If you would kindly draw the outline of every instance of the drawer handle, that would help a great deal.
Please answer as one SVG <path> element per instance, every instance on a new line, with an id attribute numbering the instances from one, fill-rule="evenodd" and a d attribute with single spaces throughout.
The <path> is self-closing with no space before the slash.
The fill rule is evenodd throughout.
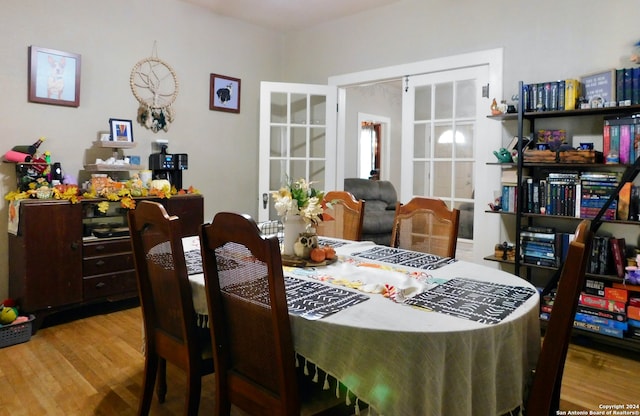
<path id="1" fill-rule="evenodd" d="M 95 265 L 99 267 L 103 266 L 106 263 L 102 260 L 97 260 L 99 261 L 96 261 Z"/>
<path id="2" fill-rule="evenodd" d="M 96 247 L 96 251 L 101 251 L 105 249 L 105 246 L 103 245 L 97 245 Z"/>
<path id="3" fill-rule="evenodd" d="M 105 286 L 106 284 L 103 282 L 98 283 L 96 284 L 96 288 L 100 289 L 101 288 Z"/>

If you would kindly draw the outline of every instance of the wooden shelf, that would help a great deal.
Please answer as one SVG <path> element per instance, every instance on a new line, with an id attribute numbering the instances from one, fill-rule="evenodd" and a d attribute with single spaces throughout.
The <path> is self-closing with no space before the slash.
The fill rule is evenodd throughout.
<path id="1" fill-rule="evenodd" d="M 141 165 L 121 164 L 123 165 L 107 164 L 89 164 L 84 166 L 85 170 L 89 172 L 98 172 L 121 171 L 136 171 L 142 169 Z"/>
<path id="2" fill-rule="evenodd" d="M 134 142 L 116 141 L 95 141 L 93 142 L 96 147 L 109 148 L 116 148 L 127 149 L 136 147 L 136 143 Z"/>

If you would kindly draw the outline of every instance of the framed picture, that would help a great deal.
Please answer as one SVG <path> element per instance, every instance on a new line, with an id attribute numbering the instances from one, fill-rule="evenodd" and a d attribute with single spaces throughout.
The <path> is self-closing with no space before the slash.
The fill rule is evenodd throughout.
<path id="1" fill-rule="evenodd" d="M 113 118 L 109 120 L 111 136 L 110 141 L 125 142 L 133 142 L 132 121 L 128 120 L 114 119 Z"/>
<path id="2" fill-rule="evenodd" d="M 38 47 L 30 45 L 29 50 L 28 100 L 32 102 L 75 107 L 79 107 L 81 55 Z"/>
<path id="3" fill-rule="evenodd" d="M 616 80 L 615 69 L 605 71 L 588 75 L 582 76 L 580 80 L 584 87 L 584 96 L 588 103 L 590 108 L 602 108 L 608 106 L 616 102 Z"/>
<path id="4" fill-rule="evenodd" d="M 222 111 L 236 113 L 240 113 L 240 96 L 241 80 L 236 78 L 215 74 L 210 74 L 210 110 Z"/>
<path id="5" fill-rule="evenodd" d="M 510 153 L 515 150 L 517 150 L 518 140 L 518 136 L 514 136 L 511 141 L 506 148 Z M 526 149 L 529 145 L 531 141 L 531 139 L 532 138 L 524 136 L 522 142 L 522 150 Z"/>

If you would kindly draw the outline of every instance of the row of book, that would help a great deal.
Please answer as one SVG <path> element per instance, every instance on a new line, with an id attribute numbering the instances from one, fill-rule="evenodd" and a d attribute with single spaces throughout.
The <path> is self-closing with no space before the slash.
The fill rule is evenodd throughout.
<path id="1" fill-rule="evenodd" d="M 604 119 L 603 132 L 603 158 L 610 163 L 630 164 L 634 163 L 637 157 L 640 156 L 640 113 L 628 116 L 620 117 L 608 117 Z"/>
<path id="2" fill-rule="evenodd" d="M 640 292 L 631 291 L 617 283 L 607 283 L 597 280 L 588 278 L 580 295 L 574 321 L 574 327 L 591 332 L 618 338 L 630 337 L 640 339 Z M 552 312 L 555 293 L 553 292 L 542 299 L 540 319 L 548 320 Z"/>
<path id="3" fill-rule="evenodd" d="M 616 99 L 619 106 L 636 105 L 640 104 L 640 67 L 636 67 L 632 68 L 622 68 L 616 69 Z"/>
<path id="4" fill-rule="evenodd" d="M 627 106 L 640 104 L 640 67 L 622 68 L 612 71 L 610 82 L 614 83 L 612 91 L 601 98 L 599 94 L 591 96 L 588 85 L 586 91 L 583 83 L 576 79 L 569 79 L 527 84 L 523 85 L 523 96 L 525 112 L 544 111 L 561 111 L 581 108 L 581 99 L 588 108 L 611 106 Z M 602 102 L 602 98 L 607 98 L 609 102 Z"/>
<path id="5" fill-rule="evenodd" d="M 523 86 L 523 96 L 525 112 L 540 111 L 552 111 L 573 110 L 577 108 L 578 99 L 582 94 L 582 85 L 577 79 L 567 79 L 565 80 L 551 81 L 547 82 L 527 84 Z"/>
<path id="6" fill-rule="evenodd" d="M 558 232 L 552 227 L 527 226 L 520 233 L 520 258 L 526 264 L 551 267 L 559 267 L 565 261 L 570 243 L 574 237 L 573 233 Z M 624 278 L 625 274 L 626 252 L 626 244 L 624 238 L 601 236 L 594 236 L 587 266 L 587 273 L 598 275 L 616 275 L 620 278 Z"/>
<path id="7" fill-rule="evenodd" d="M 567 216 L 582 218 L 594 218 L 616 192 L 618 187 L 619 175 L 614 172 L 550 172 L 543 179 L 525 178 L 522 184 L 523 188 L 523 206 L 521 211 L 525 213 Z M 503 182 L 501 204 L 503 211 L 508 212 L 517 212 L 517 185 Z M 616 197 L 609 204 L 602 218 L 608 220 L 616 219 L 618 202 Z"/>

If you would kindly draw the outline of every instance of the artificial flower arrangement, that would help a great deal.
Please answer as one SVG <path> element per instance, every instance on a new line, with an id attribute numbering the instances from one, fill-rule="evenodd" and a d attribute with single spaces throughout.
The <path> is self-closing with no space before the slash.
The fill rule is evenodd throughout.
<path id="1" fill-rule="evenodd" d="M 323 191 L 319 191 L 312 187 L 313 182 L 308 182 L 303 178 L 293 181 L 287 180 L 286 184 L 277 191 L 272 194 L 275 209 L 280 217 L 284 217 L 294 215 L 298 215 L 303 218 L 308 227 L 318 224 L 321 220 L 321 216 L 323 209 L 321 204 L 324 193 Z"/>
<path id="2" fill-rule="evenodd" d="M 178 190 L 173 186 L 166 185 L 161 189 L 152 188 L 146 189 L 139 178 L 134 177 L 128 181 L 123 183 L 107 179 L 103 185 L 98 187 L 92 184 L 88 190 L 80 195 L 79 186 L 63 184 L 52 186 L 42 177 L 33 182 L 29 183 L 29 189 L 25 191 L 12 191 L 5 195 L 5 200 L 12 201 L 36 197 L 42 199 L 51 198 L 61 200 L 67 200 L 74 204 L 83 199 L 104 198 L 108 201 L 102 201 L 97 204 L 99 212 L 106 213 L 110 203 L 119 201 L 122 208 L 134 209 L 136 205 L 134 197 L 144 197 L 151 196 L 159 198 L 169 198 L 173 195 L 199 194 L 199 191 L 191 186 L 187 189 Z"/>

